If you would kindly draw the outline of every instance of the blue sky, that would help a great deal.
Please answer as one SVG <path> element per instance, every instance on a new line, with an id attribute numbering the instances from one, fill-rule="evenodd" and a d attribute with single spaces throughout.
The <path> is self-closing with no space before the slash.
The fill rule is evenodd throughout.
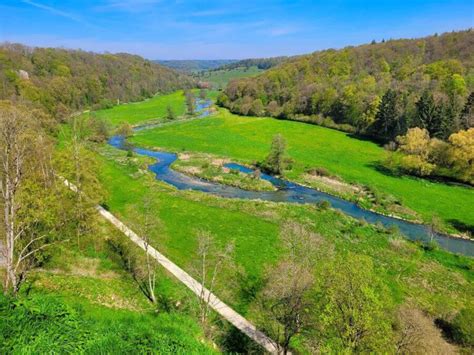
<path id="1" fill-rule="evenodd" d="M 308 53 L 324 48 L 337 48 L 390 38 L 412 38 L 431 34 L 474 27 L 474 1 L 445 0 L 441 1 L 413 0 L 408 1 L 398 0 L 358 1 L 354 0 L 300 1 L 279 0 L 273 1 L 249 1 L 141 0 L 60 1 L 42 0 L 0 0 L 0 41 L 18 42 L 30 45 L 75 48 L 100 52 L 130 52 L 152 59 L 209 59 L 262 57 Z"/>

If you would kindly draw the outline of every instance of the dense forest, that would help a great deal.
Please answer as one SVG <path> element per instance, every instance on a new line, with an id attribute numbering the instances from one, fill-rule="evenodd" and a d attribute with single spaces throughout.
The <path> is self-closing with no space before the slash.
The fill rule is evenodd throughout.
<path id="1" fill-rule="evenodd" d="M 240 68 L 246 68 L 257 67 L 258 69 L 265 70 L 269 69 L 289 59 L 291 57 L 283 56 L 278 57 L 260 58 L 251 58 L 233 62 L 219 67 L 214 70 L 230 70 Z"/>
<path id="2" fill-rule="evenodd" d="M 469 30 L 411 40 L 393 40 L 337 50 L 327 50 L 292 59 L 254 78 L 246 78 L 231 82 L 220 99 L 220 104 L 239 114 L 250 115 L 269 115 L 275 117 L 306 120 L 372 135 L 383 140 L 391 140 L 415 126 L 426 128 L 431 136 L 443 139 L 462 128 L 466 129 L 474 124 L 472 116 L 472 99 L 466 100 L 474 88 L 474 31 Z"/>
<path id="3" fill-rule="evenodd" d="M 128 54 L 99 54 L 75 50 L 44 48 L 33 48 L 18 44 L 2 44 L 0 48 L 0 99 L 11 99 L 16 96 L 39 105 L 49 113 L 59 118 L 65 118 L 72 111 L 83 108 L 100 108 L 109 107 L 119 102 L 137 101 L 148 98 L 159 92 L 170 92 L 178 89 L 193 87 L 193 82 L 191 78 L 137 56 Z"/>

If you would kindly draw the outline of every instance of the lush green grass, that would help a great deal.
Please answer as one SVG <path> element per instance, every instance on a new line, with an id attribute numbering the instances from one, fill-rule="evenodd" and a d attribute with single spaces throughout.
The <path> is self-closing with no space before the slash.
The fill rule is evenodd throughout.
<path id="1" fill-rule="evenodd" d="M 122 104 L 109 109 L 100 110 L 94 112 L 97 116 L 97 117 L 106 119 L 111 125 L 119 125 L 120 123 L 127 122 L 133 125 L 148 119 L 161 118 L 166 116 L 168 106 L 170 106 L 174 112 L 176 116 L 182 116 L 185 112 L 185 98 L 182 91 L 178 91 L 167 95 L 159 95 L 144 101 L 133 103 Z"/>
<path id="2" fill-rule="evenodd" d="M 255 66 L 248 68 L 239 68 L 227 70 L 222 70 L 208 71 L 203 74 L 198 76 L 199 80 L 210 82 L 214 88 L 224 88 L 230 80 L 240 78 L 247 77 L 251 77 L 257 75 L 263 71 Z"/>
<path id="3" fill-rule="evenodd" d="M 389 240 L 395 236 L 358 222 L 332 210 L 319 209 L 313 206 L 224 199 L 190 191 L 178 191 L 163 183 L 154 180 L 151 174 L 137 175 L 141 158 L 118 164 L 116 159 L 126 154 L 107 147 L 101 150 L 101 179 L 109 192 L 108 207 L 127 223 L 133 225 L 137 211 L 141 213 L 144 196 L 151 197 L 154 215 L 159 224 L 152 234 L 154 246 L 193 275 L 197 248 L 197 231 L 202 230 L 209 231 L 221 245 L 233 240 L 236 244 L 236 261 L 246 272 L 239 276 L 234 268 L 223 274 L 217 293 L 244 314 L 261 284 L 261 275 L 265 267 L 277 261 L 280 255 L 280 227 L 289 220 L 297 221 L 318 233 L 340 253 L 350 251 L 371 256 L 378 267 L 378 271 L 392 290 L 395 298 L 400 300 L 406 297 L 412 297 L 421 303 L 428 311 L 438 314 L 443 309 L 455 309 L 469 304 L 469 299 L 474 291 L 472 281 L 474 277 L 472 260 L 440 251 L 424 251 L 413 244 L 402 240 L 395 244 Z M 447 282 L 458 285 L 446 289 Z M 426 287 L 419 287 L 423 282 L 427 282 Z M 231 281 L 238 277 L 238 283 Z"/>
<path id="4" fill-rule="evenodd" d="M 190 315 L 190 310 L 194 308 L 189 292 L 159 269 L 157 275 L 158 284 L 157 292 L 162 300 L 170 299 L 174 302 L 181 299 L 181 304 L 187 304 L 186 309 L 165 310 L 151 305 L 130 275 L 125 272 L 118 256 L 109 246 L 107 239 L 116 236 L 116 230 L 105 221 L 99 220 L 93 235 L 82 235 L 82 243 L 83 247 L 79 249 L 74 241 L 56 245 L 50 249 L 51 256 L 41 270 L 33 270 L 17 299 L 8 299 L 0 296 L 0 353 L 50 353 L 52 348 L 56 353 L 78 352 L 91 354 L 104 353 L 116 354 L 141 353 L 214 353 L 209 344 L 202 341 L 204 338 L 196 318 Z M 132 251 L 137 249 L 130 241 L 129 246 Z M 142 252 L 137 254 L 144 257 Z"/>
<path id="5" fill-rule="evenodd" d="M 395 196 L 404 205 L 420 214 L 426 222 L 434 215 L 439 215 L 447 224 L 460 222 L 466 225 L 474 226 L 474 189 L 448 185 L 415 178 L 391 176 L 378 169 L 377 165 L 387 157 L 387 152 L 374 143 L 353 138 L 344 133 L 326 128 L 302 123 L 264 118 L 240 117 L 222 110 L 220 114 L 211 118 L 140 132 L 130 140 L 139 146 L 160 147 L 175 151 L 185 150 L 211 153 L 247 162 L 258 161 L 264 158 L 268 153 L 272 137 L 280 132 L 288 142 L 288 154 L 294 159 L 293 170 L 287 173 L 289 179 L 298 179 L 307 167 L 324 167 L 332 173 L 340 176 L 349 182 L 367 185 Z"/>
<path id="6" fill-rule="evenodd" d="M 156 226 L 151 234 L 152 245 L 191 274 L 196 276 L 198 234 L 200 230 L 209 231 L 221 246 L 234 240 L 236 263 L 240 267 L 224 270 L 216 287 L 216 294 L 251 320 L 256 320 L 255 297 L 262 286 L 262 275 L 265 269 L 279 260 L 281 256 L 280 230 L 287 221 L 293 221 L 318 234 L 331 252 L 324 256 L 329 262 L 334 255 L 345 255 L 348 251 L 372 257 L 378 275 L 390 290 L 391 300 L 382 300 L 399 304 L 409 301 L 434 317 L 448 317 L 463 308 L 473 307 L 474 293 L 474 260 L 437 250 L 429 251 L 402 239 L 397 234 L 352 219 L 333 210 L 311 205 L 282 204 L 268 202 L 225 199 L 193 191 L 180 191 L 155 179 L 146 169 L 150 159 L 137 156 L 129 158 L 125 152 L 106 146 L 91 145 L 96 151 L 100 166 L 99 177 L 108 193 L 107 208 L 134 229 L 143 210 L 144 197 L 150 198 L 153 215 Z M 421 189 L 424 183 L 417 180 L 388 177 L 374 170 L 371 163 L 382 158 L 385 152 L 374 144 L 353 139 L 339 132 L 299 123 L 260 118 L 244 118 L 222 113 L 219 117 L 180 123 L 155 130 L 140 133 L 133 139 L 140 144 L 163 147 L 167 149 L 209 152 L 248 162 L 261 159 L 268 151 L 273 133 L 282 132 L 288 140 L 290 154 L 297 162 L 290 176 L 296 178 L 308 164 L 326 167 L 336 174 L 348 179 L 362 179 L 364 174 L 382 184 L 394 179 Z M 175 284 L 172 278 L 160 277 L 159 292 L 180 299 L 183 287 Z M 113 294 L 120 285 L 111 281 L 103 293 Z M 61 282 L 66 289 L 67 298 L 77 292 L 65 282 Z M 48 281 L 60 277 L 49 275 Z M 98 294 L 94 288 L 89 293 Z M 438 185 L 449 190 L 450 186 Z M 140 302 L 132 305 L 139 308 Z"/>

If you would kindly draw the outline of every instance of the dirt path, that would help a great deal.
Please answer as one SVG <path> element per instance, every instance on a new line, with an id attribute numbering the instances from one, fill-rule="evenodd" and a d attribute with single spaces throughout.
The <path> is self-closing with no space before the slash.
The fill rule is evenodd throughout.
<path id="1" fill-rule="evenodd" d="M 95 206 L 100 214 L 128 237 L 138 246 L 144 250 L 173 275 L 199 297 L 201 297 L 205 300 L 210 300 L 209 305 L 224 318 L 270 353 L 277 353 L 277 347 L 275 342 L 270 338 L 260 331 L 251 323 L 223 302 L 182 269 L 151 246 L 145 247 L 145 242 L 134 232 L 111 213 L 100 206 Z M 77 192 L 77 188 L 66 180 L 64 178 L 64 183 L 72 190 Z"/>

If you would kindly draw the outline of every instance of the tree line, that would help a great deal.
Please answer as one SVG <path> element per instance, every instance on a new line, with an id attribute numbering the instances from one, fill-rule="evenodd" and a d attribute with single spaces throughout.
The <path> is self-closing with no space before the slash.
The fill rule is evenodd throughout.
<path id="1" fill-rule="evenodd" d="M 337 50 L 326 50 L 292 59 L 256 77 L 233 80 L 219 98 L 219 104 L 238 114 L 260 116 L 266 115 L 279 118 L 301 120 L 370 136 L 377 140 L 388 141 L 406 133 L 409 128 L 418 127 L 427 129 L 432 136 L 445 140 L 453 133 L 473 126 L 474 61 L 472 55 L 474 48 L 474 31 L 468 30 L 410 40 L 393 40 Z"/>

